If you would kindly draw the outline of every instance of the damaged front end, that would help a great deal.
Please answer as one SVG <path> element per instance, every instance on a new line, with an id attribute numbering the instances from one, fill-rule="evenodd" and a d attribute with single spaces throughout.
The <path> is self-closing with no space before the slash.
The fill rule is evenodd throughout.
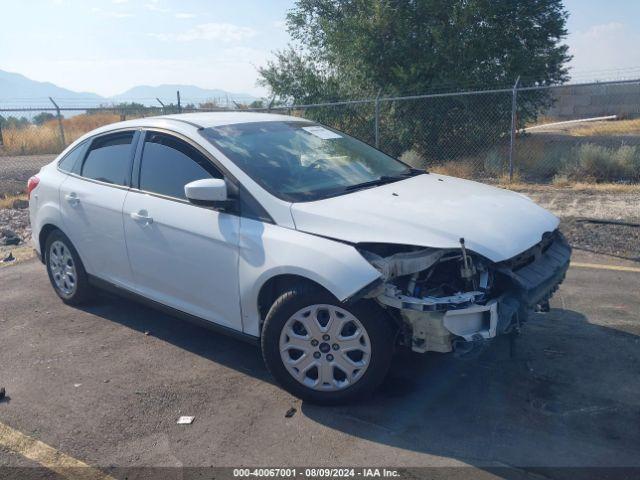
<path id="1" fill-rule="evenodd" d="M 460 249 L 434 249 L 399 245 L 362 243 L 358 245 L 360 253 L 381 272 L 382 282 L 377 288 L 368 292 L 366 296 L 375 299 L 399 320 L 403 328 L 401 341 L 415 352 L 433 351 L 466 353 L 490 339 L 518 328 L 532 310 L 547 310 L 549 299 L 563 280 L 569 265 L 571 249 L 560 232 L 556 230 L 545 234 L 539 243 L 511 259 L 496 264 L 466 249 L 464 239 L 460 239 Z"/>

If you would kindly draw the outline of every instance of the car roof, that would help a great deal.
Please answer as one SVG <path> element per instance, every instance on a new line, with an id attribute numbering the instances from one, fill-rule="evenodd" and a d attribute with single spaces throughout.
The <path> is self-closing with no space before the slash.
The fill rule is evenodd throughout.
<path id="1" fill-rule="evenodd" d="M 305 120 L 298 117 L 293 117 L 276 113 L 244 112 L 228 111 L 222 112 L 206 112 L 179 114 L 162 116 L 157 118 L 169 119 L 189 122 L 205 128 L 221 126 L 240 123 L 277 121 L 298 120 Z"/>
<path id="2" fill-rule="evenodd" d="M 257 122 L 296 121 L 311 122 L 303 118 L 271 113 L 248 112 L 234 111 L 224 111 L 220 112 L 205 112 L 180 114 L 141 118 L 112 123 L 98 128 L 85 134 L 69 147 L 74 146 L 88 138 L 116 130 L 132 128 L 165 128 L 185 133 L 194 128 L 205 128 L 236 124 Z"/>
<path id="3" fill-rule="evenodd" d="M 109 130 L 121 128 L 142 127 L 166 127 L 168 121 L 186 123 L 199 128 L 206 128 L 243 123 L 260 122 L 287 121 L 309 121 L 302 118 L 272 113 L 224 111 L 222 112 L 205 112 L 178 114 L 150 117 L 135 119 L 109 124 L 105 130 Z"/>

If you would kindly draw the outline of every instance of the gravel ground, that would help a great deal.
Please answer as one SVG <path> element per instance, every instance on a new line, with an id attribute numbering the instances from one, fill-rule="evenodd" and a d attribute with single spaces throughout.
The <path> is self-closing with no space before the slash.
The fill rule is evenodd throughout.
<path id="1" fill-rule="evenodd" d="M 584 191 L 577 191 L 567 188 L 557 188 L 549 187 L 549 189 L 541 190 L 519 190 L 541 206 L 551 211 L 561 218 L 571 218 L 580 217 L 610 220 L 629 220 L 640 224 L 640 193 Z"/>
<path id="2" fill-rule="evenodd" d="M 57 155 L 38 155 L 16 156 L 4 156 L 0 154 L 0 197 L 4 195 L 16 194 L 25 190 L 28 178 L 38 172 L 40 168 L 53 160 Z"/>
<path id="3" fill-rule="evenodd" d="M 574 249 L 613 256 L 640 262 L 640 224 L 629 224 L 599 223 L 573 217 L 562 218 L 561 230 L 565 235 Z"/>
<path id="4" fill-rule="evenodd" d="M 573 247 L 577 249 L 595 253 L 609 255 L 635 261 L 640 261 L 640 193 L 584 191 L 574 191 L 570 189 L 550 188 L 546 190 L 521 190 L 537 203 L 562 219 L 561 229 Z"/>
<path id="5" fill-rule="evenodd" d="M 3 230 L 8 229 L 12 231 L 25 242 L 31 236 L 31 229 L 29 221 L 29 209 L 0 209 L 0 228 Z"/>
<path id="6" fill-rule="evenodd" d="M 8 256 L 14 250 L 28 245 L 31 235 L 31 229 L 29 219 L 29 209 L 0 209 L 0 262 Z M 20 241 L 19 245 L 4 245 L 12 237 L 18 237 Z"/>
<path id="7" fill-rule="evenodd" d="M 640 193 L 573 192 L 568 190 L 556 190 L 524 192 L 540 205 L 558 215 L 562 220 L 561 229 L 574 248 L 590 252 L 609 255 L 635 261 L 640 261 Z M 20 246 L 27 245 L 31 234 L 28 210 L 0 209 L 0 231 L 7 229 L 13 231 L 21 240 Z M 14 247 L 2 245 L 2 240 L 0 236 L 0 261 Z M 588 221 L 588 219 L 612 221 L 621 223 L 603 223 Z"/>

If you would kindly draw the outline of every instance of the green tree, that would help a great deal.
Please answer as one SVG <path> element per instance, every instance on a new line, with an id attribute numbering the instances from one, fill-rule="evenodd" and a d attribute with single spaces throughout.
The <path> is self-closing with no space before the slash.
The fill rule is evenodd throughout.
<path id="1" fill-rule="evenodd" d="M 559 84 L 567 80 L 567 46 L 561 43 L 566 35 L 567 14 L 560 0 L 298 0 L 287 16 L 287 25 L 294 42 L 288 49 L 276 53 L 276 59 L 259 70 L 261 81 L 277 99 L 299 104 L 388 95 L 394 96 L 510 86 L 519 75 L 523 86 Z M 409 146 L 415 146 L 430 157 L 451 156 L 451 145 L 461 146 L 460 142 L 478 145 L 488 144 L 491 130 L 508 131 L 510 95 L 447 97 L 437 100 L 386 104 L 381 127 L 385 135 L 385 149 L 396 155 Z M 349 126 L 350 131 L 372 132 L 372 112 L 361 106 L 308 110 L 336 126 Z M 550 102 L 546 93 L 530 94 L 519 106 L 519 121 L 528 121 Z"/>
<path id="2" fill-rule="evenodd" d="M 99 109 L 86 111 L 88 115 L 95 115 L 103 113 L 106 111 L 122 114 L 129 116 L 142 117 L 154 114 L 160 110 L 156 107 L 148 107 L 143 104 L 135 102 L 119 102 L 121 103 L 103 104 L 99 105 Z"/>
<path id="3" fill-rule="evenodd" d="M 255 100 L 251 102 L 248 106 L 248 108 L 253 108 L 258 109 L 265 108 L 265 102 L 261 99 L 259 100 Z"/>
<path id="4" fill-rule="evenodd" d="M 24 128 L 30 125 L 29 121 L 25 116 L 20 117 L 8 116 L 2 123 L 2 127 L 8 129 L 17 129 Z"/>
<path id="5" fill-rule="evenodd" d="M 33 124 L 38 125 L 42 125 L 48 121 L 52 120 L 56 118 L 52 113 L 46 112 L 41 112 L 33 117 L 32 122 Z"/>

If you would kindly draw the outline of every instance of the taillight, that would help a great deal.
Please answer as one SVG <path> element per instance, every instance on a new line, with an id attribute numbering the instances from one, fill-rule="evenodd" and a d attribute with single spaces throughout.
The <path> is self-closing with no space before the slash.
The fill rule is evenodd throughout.
<path id="1" fill-rule="evenodd" d="M 38 185 L 40 181 L 40 180 L 38 176 L 33 176 L 28 179 L 27 186 L 27 193 L 29 199 L 31 194 L 31 193 Z"/>

